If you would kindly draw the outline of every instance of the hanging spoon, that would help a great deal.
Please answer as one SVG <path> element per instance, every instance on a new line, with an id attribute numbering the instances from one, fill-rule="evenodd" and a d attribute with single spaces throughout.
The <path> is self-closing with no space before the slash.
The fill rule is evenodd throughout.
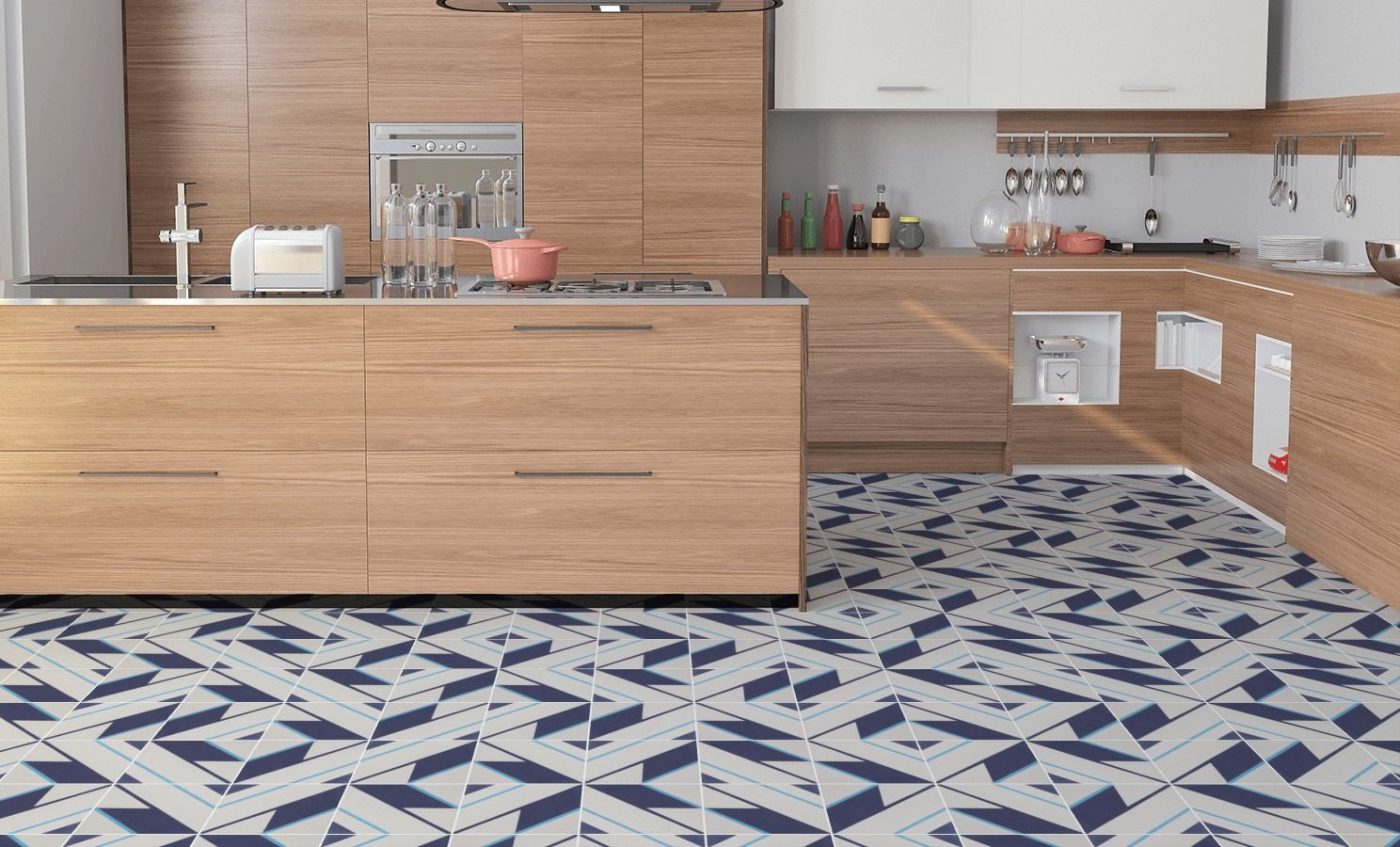
<path id="1" fill-rule="evenodd" d="M 1035 161 L 1035 152 L 1034 143 L 1028 139 L 1027 144 L 1027 152 L 1030 157 L 1031 161 L 1030 165 L 1025 169 L 1022 175 L 1022 192 L 1028 196 L 1034 191 L 1036 178 Z"/>
<path id="2" fill-rule="evenodd" d="M 1287 197 L 1288 206 L 1290 213 L 1296 213 L 1298 202 L 1298 196 L 1296 191 L 1296 187 L 1298 168 L 1298 156 L 1299 140 L 1295 137 L 1292 142 L 1292 150 L 1290 168 L 1290 176 L 1289 189 Z"/>
<path id="3" fill-rule="evenodd" d="M 1358 201 L 1355 195 L 1355 176 L 1357 153 L 1357 140 L 1352 137 L 1350 148 L 1347 179 L 1348 191 L 1343 204 L 1343 213 L 1348 218 L 1354 218 L 1357 212 Z"/>
<path id="4" fill-rule="evenodd" d="M 1082 195 L 1086 187 L 1086 175 L 1079 163 L 1082 155 L 1083 145 L 1081 140 L 1076 139 L 1075 146 L 1075 150 L 1076 166 L 1070 176 L 1070 186 L 1072 193 L 1076 196 Z"/>
<path id="5" fill-rule="evenodd" d="M 1058 146 L 1059 166 L 1054 175 L 1053 186 L 1057 196 L 1063 196 L 1069 188 L 1070 180 L 1069 172 L 1064 168 L 1064 157 L 1066 146 L 1065 141 L 1061 139 Z"/>
<path id="6" fill-rule="evenodd" d="M 1157 143 L 1154 138 L 1150 143 L 1149 160 L 1149 171 L 1151 198 L 1151 204 L 1144 217 L 1144 227 L 1148 237 L 1154 237 L 1160 228 L 1160 216 L 1156 208 L 1156 171 Z"/>
<path id="7" fill-rule="evenodd" d="M 1015 166 L 1016 142 L 1013 138 L 1008 141 L 1008 149 L 1011 159 L 1011 165 L 1006 172 L 1004 179 L 1005 194 L 1009 197 L 1013 197 L 1020 191 L 1021 185 L 1021 177 L 1020 170 Z"/>

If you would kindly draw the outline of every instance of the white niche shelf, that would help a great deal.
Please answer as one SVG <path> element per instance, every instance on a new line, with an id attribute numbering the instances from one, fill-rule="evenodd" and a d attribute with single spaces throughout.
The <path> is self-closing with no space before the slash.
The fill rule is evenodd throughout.
<path id="1" fill-rule="evenodd" d="M 1180 370 L 1217 384 L 1221 383 L 1223 348 L 1223 325 L 1219 322 L 1187 312 L 1157 312 L 1156 367 L 1160 370 Z"/>
<path id="2" fill-rule="evenodd" d="M 1288 447 L 1290 435 L 1292 345 L 1264 335 L 1256 335 L 1252 461 L 1255 467 L 1285 482 L 1288 476 L 1269 466 L 1270 453 Z"/>
<path id="3" fill-rule="evenodd" d="M 1013 314 L 1014 344 L 1013 404 L 1019 406 L 1089 405 L 1119 405 L 1122 312 L 1018 312 Z M 1066 403 L 1043 393 L 1039 386 L 1039 361 L 1046 354 L 1037 349 L 1031 337 L 1064 336 L 1083 336 L 1088 346 L 1081 352 L 1070 355 L 1080 363 L 1080 395 L 1076 403 Z"/>

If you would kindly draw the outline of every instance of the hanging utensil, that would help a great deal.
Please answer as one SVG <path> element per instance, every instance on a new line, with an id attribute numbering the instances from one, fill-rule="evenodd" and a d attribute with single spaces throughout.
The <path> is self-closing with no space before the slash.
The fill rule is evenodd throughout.
<path id="1" fill-rule="evenodd" d="M 1076 196 L 1082 195 L 1086 187 L 1086 175 L 1079 163 L 1082 156 L 1083 145 L 1081 139 L 1076 139 L 1075 146 L 1075 152 L 1076 166 L 1071 174 L 1070 181 L 1070 186 L 1072 193 Z"/>
<path id="2" fill-rule="evenodd" d="M 1347 177 L 1348 189 L 1343 205 L 1343 213 L 1349 219 L 1355 217 L 1358 206 L 1358 202 L 1355 192 L 1355 175 L 1357 160 L 1357 138 L 1351 138 Z"/>
<path id="3" fill-rule="evenodd" d="M 1027 139 L 1027 153 L 1030 158 L 1030 163 L 1023 172 L 1022 177 L 1022 193 L 1029 195 L 1034 191 L 1036 176 L 1034 164 L 1036 154 L 1033 140 Z"/>
<path id="4" fill-rule="evenodd" d="M 1283 175 L 1282 161 L 1285 157 L 1286 143 L 1281 137 L 1275 140 L 1273 167 L 1273 176 L 1268 195 L 1268 199 L 1271 205 L 1276 207 L 1280 205 L 1283 199 L 1286 185 Z"/>
<path id="5" fill-rule="evenodd" d="M 1004 179 L 1005 194 L 1009 197 L 1013 197 L 1021 190 L 1021 173 L 1015 163 L 1016 143 L 1015 139 L 1008 139 L 1008 149 L 1011 160 L 1011 165 L 1006 172 Z"/>
<path id="6" fill-rule="evenodd" d="M 1058 148 L 1059 166 L 1054 175 L 1053 186 L 1057 196 L 1063 196 L 1069 188 L 1070 181 L 1070 177 L 1069 173 L 1064 166 L 1064 157 L 1066 148 L 1066 144 L 1064 140 L 1060 139 Z"/>
<path id="7" fill-rule="evenodd" d="M 1340 213 L 1344 211 L 1344 203 L 1346 194 L 1345 169 L 1347 146 L 1347 139 L 1343 138 L 1339 144 L 1337 175 L 1337 180 L 1334 188 L 1333 201 L 1334 210 Z"/>
<path id="8" fill-rule="evenodd" d="M 1156 208 L 1156 172 L 1157 142 L 1155 138 L 1150 141 L 1149 154 L 1149 172 L 1151 203 L 1144 217 L 1144 226 L 1146 233 L 1149 237 L 1154 237 L 1159 230 L 1161 218 Z"/>
<path id="9" fill-rule="evenodd" d="M 1289 188 L 1287 199 L 1288 206 L 1290 213 L 1296 213 L 1298 204 L 1298 196 L 1296 191 L 1297 185 L 1299 139 L 1295 137 L 1292 141 L 1292 153 L 1291 158 Z"/>

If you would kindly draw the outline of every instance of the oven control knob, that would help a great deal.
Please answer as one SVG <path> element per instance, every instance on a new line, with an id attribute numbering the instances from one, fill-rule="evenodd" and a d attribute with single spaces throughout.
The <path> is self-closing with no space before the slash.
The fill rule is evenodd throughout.
<path id="1" fill-rule="evenodd" d="M 425 144 L 425 148 L 427 152 L 433 152 L 436 150 L 436 146 L 435 142 L 430 141 Z"/>
<path id="2" fill-rule="evenodd" d="M 465 152 L 467 149 L 467 145 L 465 141 L 459 141 L 456 145 L 456 150 L 459 152 Z"/>

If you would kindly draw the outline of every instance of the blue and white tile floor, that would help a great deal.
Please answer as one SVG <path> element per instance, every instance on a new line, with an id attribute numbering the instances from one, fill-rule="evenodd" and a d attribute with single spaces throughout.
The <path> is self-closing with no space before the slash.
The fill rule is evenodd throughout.
<path id="1" fill-rule="evenodd" d="M 649 602 L 458 598 L 182 599 L 3 598 L 0 640 L 0 845 L 418 846 L 423 845 L 630 845 L 1196 847 L 1400 844 L 1400 615 L 1187 479 L 963 476 L 820 476 L 810 479 L 810 611 L 704 598 L 657 598 Z"/>

